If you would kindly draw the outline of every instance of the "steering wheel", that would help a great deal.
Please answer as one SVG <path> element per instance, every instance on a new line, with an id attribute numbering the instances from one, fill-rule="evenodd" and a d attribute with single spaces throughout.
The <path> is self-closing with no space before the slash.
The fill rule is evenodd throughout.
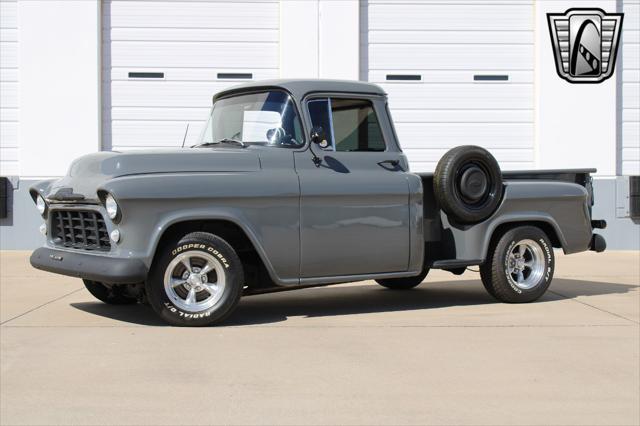
<path id="1" fill-rule="evenodd" d="M 269 144 L 273 145 L 278 144 L 287 144 L 286 139 L 287 135 L 285 129 L 280 127 L 270 129 L 266 132 L 266 136 Z"/>

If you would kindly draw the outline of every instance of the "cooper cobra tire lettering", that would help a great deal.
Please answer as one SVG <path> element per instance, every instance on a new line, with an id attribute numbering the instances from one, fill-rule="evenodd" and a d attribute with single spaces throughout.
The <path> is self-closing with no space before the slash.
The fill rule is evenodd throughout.
<path id="1" fill-rule="evenodd" d="M 201 326 L 215 324 L 224 320 L 235 308 L 241 295 L 244 285 L 244 274 L 241 262 L 232 246 L 221 238 L 212 234 L 201 232 L 194 232 L 186 235 L 172 247 L 165 247 L 163 253 L 159 252 L 158 257 L 152 266 L 148 280 L 145 285 L 150 305 L 164 320 L 173 325 Z M 175 257 L 182 256 L 189 260 L 194 270 L 197 266 L 202 267 L 202 259 L 209 258 L 209 264 L 215 259 L 218 265 L 207 273 L 210 280 L 211 273 L 225 274 L 219 288 L 220 293 L 212 293 L 218 297 L 209 304 L 200 304 L 202 290 L 198 290 L 198 302 L 193 305 L 195 309 L 191 310 L 188 305 L 182 306 L 185 301 L 187 289 L 183 287 L 177 292 L 165 287 L 165 274 L 174 270 L 176 264 Z M 183 272 L 178 270 L 172 279 L 180 276 Z M 198 257 L 197 251 L 202 252 L 204 257 Z M 217 281 L 211 280 L 212 285 Z"/>

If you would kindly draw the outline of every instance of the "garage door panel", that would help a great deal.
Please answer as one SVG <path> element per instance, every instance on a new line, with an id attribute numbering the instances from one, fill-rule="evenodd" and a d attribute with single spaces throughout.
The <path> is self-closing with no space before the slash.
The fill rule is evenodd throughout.
<path id="1" fill-rule="evenodd" d="M 113 42 L 111 46 L 111 66 L 148 67 L 205 67 L 209 68 L 222 67 L 239 67 L 278 68 L 278 43 L 231 43 L 205 42 L 201 43 L 191 42 L 157 42 L 152 44 L 143 42 Z"/>
<path id="2" fill-rule="evenodd" d="M 623 148 L 640 148 L 640 122 L 634 121 L 623 122 L 622 125 L 623 142 L 622 144 Z"/>
<path id="3" fill-rule="evenodd" d="M 622 30 L 622 65 L 623 69 L 622 78 L 622 140 L 619 151 L 621 167 L 620 172 L 624 175 L 640 175 L 640 41 L 640 2 L 636 0 L 623 0 L 623 10 L 625 14 Z"/>
<path id="4" fill-rule="evenodd" d="M 0 146 L 0 158 L 2 161 L 9 162 L 17 162 L 19 158 L 19 149 L 16 147 L 6 147 Z"/>
<path id="5" fill-rule="evenodd" d="M 421 70 L 427 69 L 476 70 L 498 69 L 509 70 L 528 70 L 533 68 L 534 52 L 533 46 L 493 45 L 476 45 L 472 47 L 464 45 L 408 45 L 386 44 L 372 44 L 369 51 L 369 70 L 395 68 L 399 63 L 403 63 L 403 68 Z"/>
<path id="6" fill-rule="evenodd" d="M 494 148 L 490 149 L 490 151 L 500 162 L 526 162 L 533 153 L 532 149 L 495 148 Z M 409 148 L 403 150 L 404 153 L 413 157 L 418 161 L 437 163 L 442 157 L 446 153 L 447 149 L 441 149 L 425 150 Z"/>
<path id="7" fill-rule="evenodd" d="M 212 103 L 212 97 L 215 93 L 247 80 L 276 78 L 279 73 L 279 1 L 226 1 L 204 0 L 184 2 L 159 0 L 137 1 L 115 1 L 103 3 L 103 145 L 122 150 L 147 147 L 174 147 L 181 144 L 188 123 L 187 144 L 193 144 L 202 129 Z M 158 78 L 129 77 L 132 72 L 156 73 Z M 219 74 L 250 74 L 250 78 L 228 78 Z"/>
<path id="8" fill-rule="evenodd" d="M 519 149 L 506 149 L 494 148 L 489 150 L 500 164 L 502 170 L 514 170 L 531 169 L 530 159 L 534 154 L 533 150 Z M 429 172 L 434 170 L 439 160 L 447 150 L 443 149 L 426 150 L 422 149 L 404 149 L 405 154 L 411 159 L 411 169 L 415 172 Z"/>
<path id="9" fill-rule="evenodd" d="M 623 82 L 626 83 L 635 83 L 640 82 L 640 69 L 627 69 L 625 68 L 623 72 Z"/>
<path id="10" fill-rule="evenodd" d="M 509 83 L 533 83 L 534 79 L 534 75 L 533 71 L 510 71 L 491 69 L 481 71 L 475 70 L 464 70 L 460 71 L 452 70 L 447 71 L 427 70 L 393 69 L 383 69 L 379 70 L 369 70 L 368 81 L 390 85 L 399 84 L 407 84 L 402 82 L 392 81 L 387 80 L 387 75 L 420 75 L 422 83 L 458 83 L 481 84 L 506 84 L 502 81 L 494 82 L 480 82 L 474 81 L 474 76 L 479 75 L 502 75 L 507 76 Z"/>
<path id="11" fill-rule="evenodd" d="M 370 0 L 360 8 L 364 17 L 361 21 L 363 62 L 368 80 L 380 84 L 389 95 L 389 104 L 401 144 L 407 154 L 413 170 L 432 171 L 445 149 L 464 144 L 478 144 L 496 151 L 495 155 L 506 169 L 533 168 L 535 164 L 534 149 L 534 9 L 532 1 L 498 0 L 487 3 L 463 1 L 402 1 Z M 386 80 L 388 75 L 419 75 L 419 81 Z M 495 80 L 480 81 L 476 78 L 491 78 Z"/>
<path id="12" fill-rule="evenodd" d="M 640 44 L 630 44 L 624 45 L 623 43 L 622 50 L 623 65 L 625 69 L 633 69 L 635 70 L 640 69 Z"/>
<path id="13" fill-rule="evenodd" d="M 265 79 L 273 79 L 278 77 L 279 73 L 278 69 L 237 68 L 171 68 L 157 67 L 153 68 L 143 67 L 116 67 L 112 68 L 105 68 L 103 71 L 103 76 L 113 81 L 117 80 L 124 81 L 155 81 L 148 79 L 133 79 L 129 77 L 129 72 L 142 72 L 163 73 L 164 77 L 159 81 L 172 81 L 176 82 L 181 81 L 185 82 L 208 81 L 223 81 L 217 79 L 218 73 L 234 74 L 239 73 L 248 73 L 252 74 L 252 79 L 256 80 Z M 224 78 L 224 82 L 237 82 L 246 81 L 247 79 L 234 78 L 228 79 Z"/>
<path id="14" fill-rule="evenodd" d="M 640 43 L 640 30 L 631 30 L 627 28 L 627 22 L 628 16 L 626 16 L 623 23 L 622 45 L 633 43 L 638 44 Z"/>
<path id="15" fill-rule="evenodd" d="M 18 69 L 16 68 L 0 68 L 0 82 L 18 82 Z"/>
<path id="16" fill-rule="evenodd" d="M 2 107 L 1 113 L 0 113 L 2 121 L 5 122 L 18 122 L 19 115 L 19 111 L 17 107 Z"/>
<path id="17" fill-rule="evenodd" d="M 634 1 L 624 0 L 624 11 L 625 15 L 623 25 L 626 30 L 640 30 L 640 2 Z"/>
<path id="18" fill-rule="evenodd" d="M 394 108 L 392 112 L 393 123 L 497 123 L 505 122 L 512 123 L 532 123 L 534 119 L 533 109 L 529 110 L 525 109 L 521 110 L 500 110 L 480 109 L 472 110 L 456 109 L 452 110 L 432 109 L 408 109 L 406 110 Z"/>
<path id="19" fill-rule="evenodd" d="M 0 27 L 5 28 L 17 28 L 18 24 L 17 19 L 17 1 L 0 1 Z"/>
<path id="20" fill-rule="evenodd" d="M 172 41 L 205 42 L 258 42 L 263 43 L 274 42 L 278 42 L 279 38 L 279 31 L 276 29 L 257 29 L 253 28 L 241 29 L 217 28 L 207 29 L 201 28 L 197 29 L 187 28 L 114 28 L 109 31 L 105 30 L 103 33 L 103 39 L 114 41 Z"/>
<path id="21" fill-rule="evenodd" d="M 5 42 L 17 42 L 18 40 L 18 33 L 17 29 L 13 28 L 0 28 L 0 41 Z"/>
<path id="22" fill-rule="evenodd" d="M 517 148 L 530 149 L 528 139 L 533 137 L 533 123 L 495 123 L 491 124 L 459 123 L 453 126 L 447 123 L 401 123 L 396 125 L 396 130 L 404 148 L 420 148 L 427 145 L 430 150 L 452 148 L 459 145 L 472 144 L 481 145 L 489 149 L 494 148 Z"/>
<path id="23" fill-rule="evenodd" d="M 397 43 L 410 44 L 458 44 L 462 43 L 469 44 L 500 44 L 521 45 L 534 44 L 534 40 L 533 33 L 526 31 L 467 31 L 463 30 L 457 31 L 443 31 L 433 30 L 415 31 L 393 30 L 381 31 L 373 30 L 368 33 L 368 40 L 370 43 L 391 44 Z"/>
<path id="24" fill-rule="evenodd" d="M 17 140 L 18 126 L 18 121 L 5 121 L 3 116 L 3 120 L 0 123 L 0 146 L 7 148 L 18 148 Z"/>
<path id="25" fill-rule="evenodd" d="M 17 1 L 0 1 L 0 8 L 0 176 L 7 176 L 19 174 L 18 139 L 18 48 L 17 25 Z"/>
<path id="26" fill-rule="evenodd" d="M 636 109 L 640 108 L 640 83 L 624 83 L 623 88 L 623 109 Z"/>
<path id="27" fill-rule="evenodd" d="M 624 109 L 623 110 L 623 122 L 627 122 L 640 121 L 640 109 L 636 108 L 626 108 Z"/>
<path id="28" fill-rule="evenodd" d="M 111 27 L 182 28 L 263 28 L 277 29 L 279 17 L 278 9 L 273 7 L 278 1 L 250 2 L 222 2 L 218 1 L 196 2 L 164 1 L 156 1 L 150 6 L 148 1 L 115 1 L 110 3 L 110 11 Z"/>
<path id="29" fill-rule="evenodd" d="M 0 81 L 0 93 L 2 93 L 2 97 L 0 99 L 0 108 L 13 108 L 18 106 L 18 82 L 8 82 Z"/>
<path id="30" fill-rule="evenodd" d="M 640 149 L 636 148 L 624 148 L 622 154 L 624 159 L 622 163 L 622 175 L 640 175 Z"/>
<path id="31" fill-rule="evenodd" d="M 114 141 L 125 141 L 128 143 L 120 145 L 114 143 L 113 150 L 159 147 L 160 148 L 173 148 L 181 146 L 185 133 L 187 122 L 169 121 L 160 120 L 162 121 L 114 121 L 112 128 L 112 137 Z M 189 128 L 185 146 L 193 145 L 205 124 L 205 121 L 189 121 Z"/>
<path id="32" fill-rule="evenodd" d="M 210 104 L 205 107 L 197 107 L 187 108 L 181 107 L 175 108 L 165 107 L 161 108 L 143 107 L 116 107 L 111 109 L 111 119 L 115 121 L 156 121 L 160 120 L 173 121 L 202 121 L 206 119 L 210 110 Z M 103 124 L 109 124 L 108 122 Z"/>
<path id="33" fill-rule="evenodd" d="M 18 48 L 16 42 L 10 42 L 2 40 L 0 43 L 0 49 L 2 53 L 0 56 L 0 68 L 18 68 L 18 59 L 17 52 Z"/>
<path id="34" fill-rule="evenodd" d="M 112 86 L 112 107 L 128 106 L 133 107 L 152 107 L 156 108 L 163 107 L 204 107 L 211 106 L 213 94 L 229 87 L 229 82 L 178 82 L 134 81 L 113 81 Z"/>
<path id="35" fill-rule="evenodd" d="M 425 84 L 392 84 L 383 86 L 389 95 L 389 104 L 392 109 L 448 109 L 533 109 L 533 86 L 528 84 L 504 84 L 500 85 L 488 84 L 478 84 L 474 85 L 460 84 L 437 85 Z"/>
<path id="36" fill-rule="evenodd" d="M 402 27 L 407 30 L 420 30 L 425 28 L 448 31 L 455 30 L 494 30 L 498 28 L 505 30 L 521 30 L 532 26 L 533 18 L 533 10 L 530 4 L 524 4 L 512 5 L 508 4 L 496 5 L 456 4 L 443 4 L 369 4 L 369 29 L 374 30 L 398 30 L 398 23 L 402 23 Z"/>

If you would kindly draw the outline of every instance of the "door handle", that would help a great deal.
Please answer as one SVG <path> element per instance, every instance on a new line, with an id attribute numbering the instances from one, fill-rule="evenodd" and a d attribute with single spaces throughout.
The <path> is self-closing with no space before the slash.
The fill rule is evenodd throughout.
<path id="1" fill-rule="evenodd" d="M 385 160 L 377 163 L 379 165 L 383 167 L 386 165 L 389 165 L 395 168 L 399 166 L 400 163 L 399 160 Z"/>

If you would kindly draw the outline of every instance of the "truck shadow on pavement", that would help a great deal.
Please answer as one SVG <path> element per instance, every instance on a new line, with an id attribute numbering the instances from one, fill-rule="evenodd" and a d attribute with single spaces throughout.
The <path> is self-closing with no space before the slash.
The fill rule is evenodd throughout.
<path id="1" fill-rule="evenodd" d="M 431 282 L 427 281 L 417 288 L 407 291 L 391 291 L 373 284 L 320 287 L 294 291 L 244 297 L 235 312 L 221 326 L 239 326 L 268 324 L 286 321 L 290 317 L 323 317 L 373 313 L 409 311 L 442 308 L 453 306 L 468 306 L 500 303 L 487 294 L 479 280 L 472 280 L 441 282 Z M 593 296 L 628 293 L 639 286 L 625 284 L 564 279 L 555 279 L 550 289 L 537 303 L 551 303 L 580 296 Z M 97 302 L 70 303 L 73 308 L 92 314 L 119 321 L 141 325 L 156 326 L 166 326 L 164 322 L 157 317 L 150 307 L 141 305 L 115 306 Z"/>

